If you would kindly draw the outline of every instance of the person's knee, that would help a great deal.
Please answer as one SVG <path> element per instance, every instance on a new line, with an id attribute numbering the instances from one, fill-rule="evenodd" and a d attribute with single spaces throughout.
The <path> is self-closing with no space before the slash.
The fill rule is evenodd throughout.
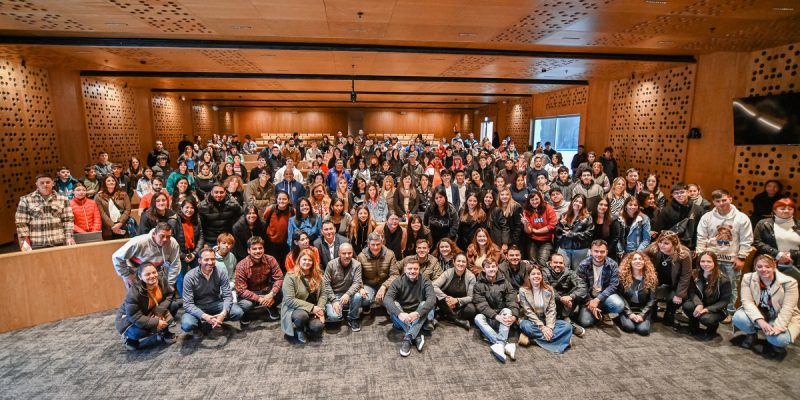
<path id="1" fill-rule="evenodd" d="M 294 312 L 293 310 L 291 317 L 293 322 L 295 326 L 303 326 L 308 322 L 309 318 L 309 317 L 308 313 L 303 310 L 295 310 Z"/>
<path id="2" fill-rule="evenodd" d="M 645 321 L 636 326 L 635 330 L 638 335 L 643 336 L 649 336 L 651 331 L 651 325 L 649 322 Z"/>
<path id="3" fill-rule="evenodd" d="M 190 332 L 197 328 L 199 322 L 196 318 L 186 312 L 181 319 L 181 329 L 185 332 Z"/>
<path id="4" fill-rule="evenodd" d="M 696 307 L 696 305 L 692 302 L 687 300 L 683 303 L 682 308 L 684 313 L 688 316 L 692 316 Z"/>
<path id="5" fill-rule="evenodd" d="M 629 333 L 635 332 L 636 328 L 635 324 L 629 319 L 627 317 L 623 317 L 621 316 L 618 320 L 618 324 L 619 328 L 624 332 Z"/>
<path id="6" fill-rule="evenodd" d="M 771 345 L 775 347 L 782 348 L 788 347 L 792 343 L 791 336 L 787 331 L 778 335 L 766 336 L 767 342 Z"/>
<path id="7" fill-rule="evenodd" d="M 739 309 L 733 314 L 732 321 L 735 327 L 740 330 L 748 333 L 754 331 L 754 325 L 743 309 Z"/>
<path id="8" fill-rule="evenodd" d="M 609 313 L 613 313 L 620 314 L 624 309 L 624 302 L 620 296 L 616 294 L 613 294 L 605 300 L 604 304 L 606 308 Z"/>
<path id="9" fill-rule="evenodd" d="M 233 304 L 230 309 L 229 312 L 227 319 L 233 321 L 235 321 L 240 320 L 244 313 L 242 309 L 236 304 Z"/>
<path id="10" fill-rule="evenodd" d="M 324 328 L 324 325 L 321 320 L 315 318 L 315 319 L 311 320 L 308 325 L 308 330 L 313 333 L 317 333 L 321 332 Z"/>
<path id="11" fill-rule="evenodd" d="M 364 299 L 360 292 L 356 292 L 352 298 L 351 300 L 351 304 L 357 304 L 359 305 L 363 303 Z"/>

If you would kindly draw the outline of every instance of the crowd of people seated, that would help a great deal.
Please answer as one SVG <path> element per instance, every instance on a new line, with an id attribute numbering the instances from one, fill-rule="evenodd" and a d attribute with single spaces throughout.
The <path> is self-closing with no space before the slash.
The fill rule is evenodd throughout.
<path id="1" fill-rule="evenodd" d="M 549 142 L 520 154 L 510 137 L 498 143 L 456 135 L 435 146 L 419 137 L 407 144 L 396 139 L 374 140 L 364 135 L 339 134 L 308 143 L 295 138 L 268 142 L 261 151 L 249 137 L 241 144 L 235 136 L 180 142 L 176 159 L 157 141 L 145 164 L 133 157 L 124 165 L 109 162 L 106 152 L 76 180 L 64 166 L 53 176 L 39 176 L 33 193 L 21 197 L 15 218 L 21 250 L 73 244 L 76 233 L 99 232 L 104 239 L 131 238 L 113 255 L 113 265 L 129 292 L 117 315 L 116 326 L 129 350 L 176 341 L 171 327 L 182 303 L 180 327 L 187 335 L 202 336 L 235 320 L 245 327 L 256 320 L 280 321 L 282 332 L 302 344 L 320 337 L 326 324 L 346 323 L 353 332 L 360 332 L 362 316 L 384 309 L 395 328 L 404 331 L 400 355 L 423 349 L 427 332 L 443 320 L 465 329 L 476 326 L 489 343 L 490 353 L 502 362 L 517 359 L 517 345 L 533 342 L 547 351 L 562 353 L 590 327 L 609 319 L 623 331 L 648 336 L 657 322 L 669 326 L 684 323 L 689 333 L 702 339 L 715 339 L 720 324 L 734 324 L 737 344 L 780 357 L 800 333 L 797 280 L 800 276 L 800 223 L 795 217 L 796 203 L 781 192 L 781 182 L 770 181 L 755 199 L 751 217 L 737 210 L 728 191 L 717 188 L 706 201 L 698 184 L 675 183 L 665 192 L 657 176 L 630 169 L 620 174 L 610 146 L 600 156 L 581 147 L 568 166 Z M 247 170 L 242 154 L 257 154 L 257 165 Z M 756 254 L 752 272 L 741 276 L 752 249 Z M 139 210 L 132 210 L 133 198 L 138 198 Z"/>

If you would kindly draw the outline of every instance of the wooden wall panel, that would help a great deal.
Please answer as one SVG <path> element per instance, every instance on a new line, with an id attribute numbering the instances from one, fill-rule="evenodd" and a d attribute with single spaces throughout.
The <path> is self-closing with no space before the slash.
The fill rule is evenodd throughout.
<path id="1" fill-rule="evenodd" d="M 108 152 L 110 161 L 124 163 L 132 156 L 139 156 L 139 134 L 137 124 L 136 108 L 132 89 L 123 86 L 113 82 L 99 79 L 82 78 L 82 82 L 86 129 L 88 135 L 90 160 L 94 160 L 100 150 Z M 74 171 L 77 176 L 78 171 Z"/>
<path id="2" fill-rule="evenodd" d="M 512 98 L 505 104 L 500 103 L 499 107 L 503 112 L 501 118 L 504 122 L 501 126 L 502 130 L 498 130 L 501 140 L 507 135 L 511 136 L 518 149 L 524 151 L 527 147 L 529 141 L 532 112 L 532 101 L 531 97 Z"/>
<path id="3" fill-rule="evenodd" d="M 86 131 L 85 107 L 82 98 L 83 86 L 79 71 L 59 68 L 52 68 L 48 70 L 50 76 L 51 92 L 53 100 L 58 140 L 59 153 L 62 164 L 68 167 L 73 174 L 80 177 L 84 168 L 91 160 L 89 140 Z"/>
<path id="4" fill-rule="evenodd" d="M 35 190 L 34 178 L 39 174 L 54 176 L 60 163 L 57 135 L 48 72 L 44 69 L 23 66 L 15 61 L 6 59 L 0 61 L 0 189 L 3 198 L 0 204 L 0 243 L 14 241 L 15 230 L 14 215 L 20 197 Z"/>
<path id="5" fill-rule="evenodd" d="M 219 114 L 219 118 L 220 120 L 219 124 L 221 128 L 221 133 L 226 135 L 234 133 L 234 124 L 235 112 L 231 108 L 226 110 L 222 110 Z"/>
<path id="6" fill-rule="evenodd" d="M 642 177 L 650 173 L 658 174 L 664 191 L 673 184 L 683 180 L 683 171 L 687 142 L 686 135 L 690 127 L 695 86 L 695 66 L 693 65 L 638 76 L 634 78 L 615 81 L 611 83 L 610 113 L 608 123 L 610 127 L 610 143 L 615 149 L 615 153 L 620 165 L 620 174 L 629 168 L 636 168 Z"/>
<path id="7" fill-rule="evenodd" d="M 111 255 L 125 243 L 126 239 L 39 250 L 28 253 L 14 253 L 0 255 L 0 309 L 4 310 L 0 323 L 0 332 L 4 332 L 68 318 L 117 308 L 122 302 L 126 293 L 123 283 L 116 274 L 111 262 Z M 78 259 L 95 261 L 76 264 Z"/>
<path id="8" fill-rule="evenodd" d="M 212 135 L 215 133 L 214 128 L 214 116 L 215 112 L 212 108 L 212 104 L 202 103 L 196 103 L 192 105 L 192 129 L 193 133 L 192 136 L 200 135 L 205 140 L 211 139 Z"/>
<path id="9" fill-rule="evenodd" d="M 364 112 L 364 131 L 371 134 L 384 134 L 388 133 L 407 134 L 412 134 L 423 133 L 432 134 L 438 138 L 449 138 L 453 136 L 453 126 L 459 126 L 464 115 L 459 112 L 418 111 L 414 110 L 403 111 L 391 110 L 368 110 Z"/>
<path id="10" fill-rule="evenodd" d="M 292 132 L 309 133 L 334 133 L 340 130 L 347 131 L 348 123 L 347 110 L 314 110 L 280 111 L 265 109 L 251 109 L 243 108 L 229 111 L 231 109 L 222 109 L 221 116 L 225 133 L 237 133 L 242 137 L 246 134 L 256 137 L 263 133 L 288 133 Z M 230 111 L 233 123 L 231 127 L 226 119 Z"/>
<path id="11" fill-rule="evenodd" d="M 152 101 L 153 131 L 156 140 L 161 140 L 165 148 L 172 154 L 176 154 L 172 161 L 176 160 L 178 152 L 178 144 L 184 136 L 190 137 L 191 121 L 190 110 L 188 110 L 189 105 L 176 96 L 166 95 L 152 95 Z"/>
<path id="12" fill-rule="evenodd" d="M 473 132 L 474 112 L 470 110 L 470 111 L 463 113 L 461 120 L 461 124 L 459 128 L 460 132 L 462 133 L 462 137 L 467 137 L 468 133 Z"/>
<path id="13" fill-rule="evenodd" d="M 800 197 L 800 146 L 771 146 L 735 146 L 735 154 L 734 169 L 736 176 L 733 194 L 737 206 L 744 212 L 749 214 L 752 210 L 751 198 L 763 191 L 764 184 L 767 180 L 776 179 L 782 182 L 786 191 L 796 202 Z M 736 97 L 748 97 L 797 92 L 800 87 L 800 79 L 798 65 L 800 61 L 800 42 L 790 45 L 782 46 L 750 53 L 747 59 L 748 71 L 748 83 L 745 94 Z"/>

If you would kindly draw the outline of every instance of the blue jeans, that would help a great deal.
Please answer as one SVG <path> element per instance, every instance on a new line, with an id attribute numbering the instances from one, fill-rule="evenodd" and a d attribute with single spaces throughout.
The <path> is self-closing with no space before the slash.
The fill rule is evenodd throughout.
<path id="1" fill-rule="evenodd" d="M 580 263 L 588 257 L 589 253 L 589 249 L 575 249 L 577 250 L 563 249 L 559 248 L 557 252 L 563 256 L 565 260 L 564 261 L 566 267 L 573 271 L 576 271 Z"/>
<path id="2" fill-rule="evenodd" d="M 735 327 L 746 334 L 755 334 L 760 328 L 758 324 L 750 319 L 742 307 L 734 313 L 732 320 Z M 792 342 L 792 337 L 788 330 L 778 335 L 767 335 L 766 339 L 769 344 L 775 347 L 784 348 L 789 346 Z"/>
<path id="3" fill-rule="evenodd" d="M 364 289 L 366 293 L 366 297 L 361 299 L 361 307 L 363 308 L 367 308 L 371 307 L 374 302 L 374 299 L 377 292 L 377 290 L 367 285 L 364 285 L 363 288 Z M 380 288 L 379 286 L 378 289 Z"/>
<path id="4" fill-rule="evenodd" d="M 342 321 L 344 311 L 348 310 L 348 319 L 356 320 L 360 317 L 362 305 L 362 297 L 360 292 L 356 292 L 350 299 L 349 304 L 342 304 L 342 308 L 340 313 L 336 313 L 331 302 L 327 303 L 325 307 L 326 315 L 328 320 L 334 322 Z M 336 295 L 337 302 L 341 299 L 341 295 Z"/>
<path id="5" fill-rule="evenodd" d="M 642 336 L 647 336 L 651 333 L 652 316 L 651 312 L 642 322 L 638 323 L 633 322 L 632 320 L 625 315 L 620 314 L 619 319 L 619 324 L 621 329 L 625 332 L 630 333 L 635 332 Z M 669 302 L 673 302 L 670 298 Z"/>
<path id="6" fill-rule="evenodd" d="M 732 295 L 730 301 L 727 306 L 728 314 L 732 314 L 736 311 L 735 304 L 737 300 L 739 293 L 737 289 L 738 283 L 743 273 L 735 271 L 733 263 L 721 261 L 719 263 L 720 270 L 728 277 L 731 284 Z"/>
<path id="7" fill-rule="evenodd" d="M 393 322 L 393 326 L 398 329 L 403 330 L 406 335 L 410 335 L 412 339 L 416 339 L 420 332 L 424 324 L 427 320 L 428 315 L 420 315 L 418 319 L 411 324 L 410 325 L 400 320 L 398 316 L 392 313 L 388 313 Z M 395 302 L 395 303 L 399 308 L 399 303 Z"/>
<path id="8" fill-rule="evenodd" d="M 479 328 L 483 335 L 493 344 L 499 343 L 505 345 L 509 338 L 513 326 L 507 326 L 494 319 L 489 319 L 483 314 L 480 313 L 475 316 L 474 321 L 475 325 Z M 505 308 L 500 311 L 500 315 L 511 314 L 511 309 Z"/>
<path id="9" fill-rule="evenodd" d="M 535 323 L 527 319 L 520 322 L 520 330 L 527 336 L 532 339 L 541 347 L 551 352 L 559 353 L 563 353 L 569 345 L 573 331 L 573 325 L 563 320 L 556 320 L 553 329 L 553 334 L 550 341 L 545 341 L 541 328 Z"/>
<path id="10" fill-rule="evenodd" d="M 242 309 L 243 314 L 247 314 L 255 308 L 265 308 L 261 304 L 250 300 L 244 299 L 240 299 L 237 304 Z M 269 307 L 274 311 L 280 309 L 280 304 L 282 300 L 282 293 L 278 291 L 278 294 L 273 297 L 274 303 L 272 307 Z M 252 293 L 262 296 L 271 292 L 271 290 L 266 290 L 262 291 L 256 291 Z"/>
<path id="11" fill-rule="evenodd" d="M 181 329 L 185 332 L 191 332 L 196 329 L 197 329 L 200 324 L 200 319 L 188 313 L 184 313 L 181 320 Z M 207 305 L 197 306 L 204 312 L 211 315 L 217 315 L 223 311 L 223 301 L 219 301 Z M 232 304 L 227 316 L 226 316 L 225 321 L 239 321 L 243 315 L 242 309 L 236 304 Z"/>
<path id="12" fill-rule="evenodd" d="M 620 314 L 624 309 L 624 301 L 618 294 L 613 294 L 604 300 L 604 301 L 600 303 L 600 310 L 607 313 Z M 588 327 L 594 324 L 597 320 L 585 305 L 581 305 L 579 310 L 578 319 L 578 324 L 584 327 Z"/>

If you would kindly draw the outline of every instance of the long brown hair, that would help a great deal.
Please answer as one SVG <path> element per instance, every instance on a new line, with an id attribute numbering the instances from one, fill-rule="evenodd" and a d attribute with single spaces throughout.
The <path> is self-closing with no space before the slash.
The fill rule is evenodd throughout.
<path id="1" fill-rule="evenodd" d="M 351 242 L 355 241 L 357 237 L 358 232 L 361 226 L 361 222 L 358 216 L 359 213 L 362 209 L 366 211 L 368 216 L 366 224 L 367 226 L 367 236 L 375 230 L 376 225 L 367 206 L 364 204 L 356 208 L 356 209 L 352 217 L 351 226 L 349 232 L 349 238 Z"/>
<path id="2" fill-rule="evenodd" d="M 553 292 L 554 290 L 552 286 L 545 280 L 545 277 L 543 272 L 543 268 L 537 264 L 532 263 L 529 268 L 525 272 L 525 278 L 523 281 L 523 285 L 524 287 L 532 289 L 532 284 L 530 281 L 530 273 L 534 270 L 538 270 L 542 276 L 542 280 L 540 284 L 541 290 Z"/>
<path id="3" fill-rule="evenodd" d="M 460 222 L 464 223 L 472 221 L 479 222 L 485 221 L 487 216 L 486 213 L 481 206 L 481 201 L 478 196 L 478 194 L 474 192 L 468 192 L 464 201 L 463 206 L 461 210 L 459 218 Z M 474 219 L 469 213 L 467 202 L 471 196 L 475 198 L 477 202 L 476 207 L 474 213 Z"/>
<path id="4" fill-rule="evenodd" d="M 658 277 L 651 260 L 644 252 L 634 251 L 624 257 L 619 266 L 619 280 L 622 287 L 626 289 L 630 288 L 633 282 L 632 263 L 633 256 L 639 255 L 643 259 L 644 265 L 643 273 L 644 287 L 649 289 L 654 290 L 658 287 Z"/>
<path id="5" fill-rule="evenodd" d="M 709 296 L 714 294 L 716 287 L 718 281 L 720 276 L 720 270 L 719 265 L 716 254 L 709 251 L 705 251 L 697 255 L 697 260 L 698 265 L 703 256 L 708 256 L 713 260 L 714 268 L 710 274 L 706 283 L 705 294 Z M 698 279 L 705 271 L 701 268 L 695 268 L 692 273 L 694 279 Z"/>
<path id="6" fill-rule="evenodd" d="M 305 276 L 300 266 L 299 260 L 305 255 L 309 257 L 314 265 L 312 266 L 310 279 L 307 279 L 310 292 L 316 292 L 320 287 L 322 280 L 322 272 L 313 252 L 309 247 L 300 251 L 295 260 L 293 270 L 290 272 L 301 278 Z"/>
<path id="7" fill-rule="evenodd" d="M 567 224 L 573 224 L 577 220 L 582 220 L 586 218 L 589 214 L 587 208 L 587 199 L 584 195 L 579 193 L 574 195 L 572 199 L 566 212 L 563 217 Z M 573 203 L 579 198 L 582 202 L 582 207 L 580 211 L 577 216 L 573 208 Z"/>

